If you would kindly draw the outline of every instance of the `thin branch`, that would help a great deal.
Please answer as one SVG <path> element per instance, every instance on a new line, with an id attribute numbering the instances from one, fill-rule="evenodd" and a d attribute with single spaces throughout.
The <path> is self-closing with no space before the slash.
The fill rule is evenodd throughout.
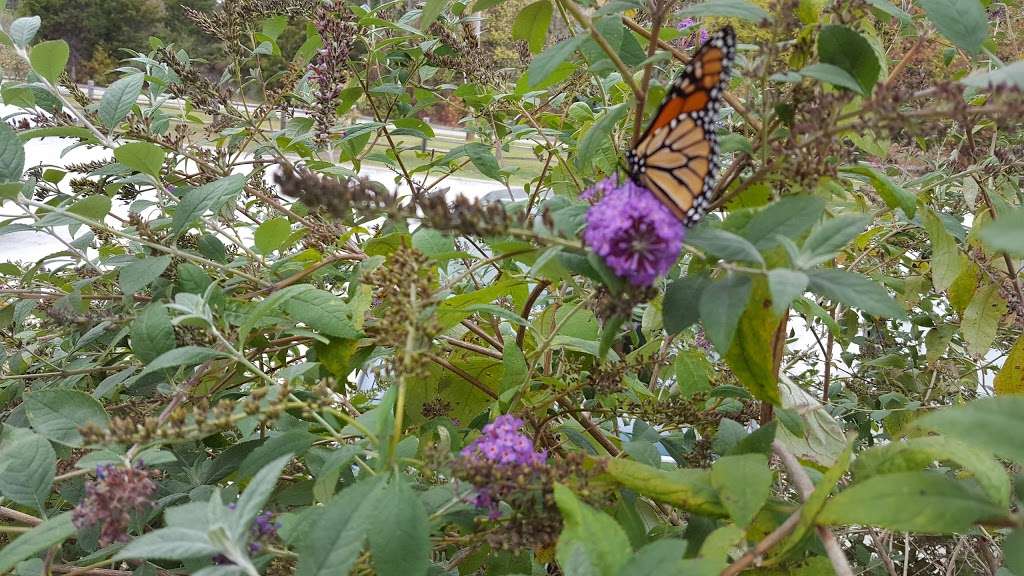
<path id="1" fill-rule="evenodd" d="M 766 552 L 786 538 L 799 524 L 801 517 L 801 509 L 793 513 L 780 525 L 738 559 L 721 572 L 719 576 L 735 576 L 741 572 L 763 556 Z"/>
<path id="2" fill-rule="evenodd" d="M 633 92 L 636 99 L 642 102 L 645 97 L 643 89 L 638 85 L 629 70 L 616 51 L 596 28 L 591 20 L 573 0 L 561 0 L 560 4 L 570 13 L 577 22 L 586 29 L 597 44 L 603 50 L 619 71 L 623 79 Z"/>
<path id="3" fill-rule="evenodd" d="M 42 520 L 34 516 L 6 507 L 0 506 L 0 518 L 3 518 L 31 526 L 35 526 L 43 522 Z"/>
<path id="4" fill-rule="evenodd" d="M 457 367 L 446 360 L 435 355 L 429 353 L 425 355 L 432 361 L 462 378 L 493 399 L 498 399 L 498 394 L 463 369 Z"/>

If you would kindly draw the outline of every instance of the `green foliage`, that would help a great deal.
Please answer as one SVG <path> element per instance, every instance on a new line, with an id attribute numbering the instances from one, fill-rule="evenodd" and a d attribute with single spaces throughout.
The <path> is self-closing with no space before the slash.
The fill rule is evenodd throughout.
<path id="1" fill-rule="evenodd" d="M 224 576 L 271 574 L 545 574 L 620 576 L 673 574 L 879 572 L 882 553 L 908 573 L 969 573 L 987 556 L 1020 571 L 1024 371 L 1021 176 L 1021 64 L 996 58 L 1019 52 L 1007 28 L 1024 17 L 1018 5 L 920 0 L 909 14 L 891 2 L 799 2 L 788 16 L 766 1 L 724 0 L 686 3 L 655 25 L 646 5 L 628 0 L 586 7 L 571 0 L 396 3 L 303 2 L 115 0 L 104 2 L 25 0 L 3 33 L 12 59 L 0 91 L 10 122 L 0 127 L 0 248 L 30 237 L 53 240 L 36 254 L 16 248 L 0 266 L 0 573 L 108 569 Z M 739 30 L 737 69 L 715 127 L 720 154 L 709 215 L 686 231 L 683 248 L 651 286 L 633 286 L 594 250 L 588 187 L 621 173 L 632 139 L 649 123 L 700 33 L 727 23 Z M 63 72 L 112 80 L 93 102 L 65 83 Z M 657 231 L 631 221 L 630 249 L 646 249 Z M 697 138 L 678 171 L 702 170 L 702 140 Z M 652 27 L 675 51 L 649 47 Z M 913 554 L 883 544 L 895 531 Z M 686 32 L 676 26 L 686 16 L 703 19 Z M 435 122 L 443 110 L 463 134 Z"/>

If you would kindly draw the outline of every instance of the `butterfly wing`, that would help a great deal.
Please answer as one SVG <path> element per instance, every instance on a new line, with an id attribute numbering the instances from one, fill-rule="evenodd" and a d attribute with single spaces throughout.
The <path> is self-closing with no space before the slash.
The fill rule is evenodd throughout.
<path id="1" fill-rule="evenodd" d="M 725 27 L 714 34 L 701 48 L 675 81 L 651 123 L 629 155 L 629 168 L 632 178 L 650 190 L 688 226 L 699 220 L 708 205 L 718 167 L 718 146 L 714 125 L 735 52 L 735 35 L 731 27 Z"/>

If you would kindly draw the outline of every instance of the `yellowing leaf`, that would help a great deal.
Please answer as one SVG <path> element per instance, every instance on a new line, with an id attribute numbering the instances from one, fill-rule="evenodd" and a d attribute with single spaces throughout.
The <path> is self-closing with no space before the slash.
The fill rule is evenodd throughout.
<path id="1" fill-rule="evenodd" d="M 1021 336 L 1012 350 L 1004 362 L 1003 366 L 997 375 L 994 381 L 994 390 L 997 395 L 1018 394 L 1024 394 L 1024 336 Z"/>
<path id="2" fill-rule="evenodd" d="M 981 356 L 988 352 L 997 332 L 1000 321 L 1005 314 L 1007 309 L 1006 303 L 1000 295 L 998 286 L 993 284 L 978 291 L 972 299 L 964 313 L 961 330 L 966 341 L 968 351 L 976 356 Z"/>

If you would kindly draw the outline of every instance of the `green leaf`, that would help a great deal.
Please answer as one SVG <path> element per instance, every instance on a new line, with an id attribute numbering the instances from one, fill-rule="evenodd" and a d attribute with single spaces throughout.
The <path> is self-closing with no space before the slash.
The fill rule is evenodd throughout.
<path id="1" fill-rule="evenodd" d="M 175 333 L 165 306 L 161 304 L 154 303 L 146 307 L 133 321 L 130 334 L 132 351 L 143 363 L 150 362 L 162 354 L 176 347 Z"/>
<path id="2" fill-rule="evenodd" d="M 447 4 L 447 0 L 427 0 L 421 12 L 419 23 L 419 29 L 426 32 L 430 26 L 440 15 Z"/>
<path id="3" fill-rule="evenodd" d="M 969 444 L 976 444 L 1004 458 L 1020 463 L 1024 463 L 1024 443 L 1020 442 L 1020 438 L 1024 437 L 1024 396 L 1005 396 L 997 398 L 993 397 L 976 400 L 966 405 L 934 411 L 914 421 L 913 427 L 938 432 L 944 435 L 959 439 Z"/>
<path id="4" fill-rule="evenodd" d="M 1001 518 L 1007 514 L 1003 508 L 995 506 L 965 483 L 935 472 L 907 472 L 875 476 L 841 492 L 826 504 L 818 518 L 819 522 L 831 525 L 861 524 L 895 530 L 936 534 L 965 532 L 978 520 Z"/>
<path id="5" fill-rule="evenodd" d="M 988 352 L 997 334 L 1000 322 L 1006 313 L 1007 309 L 1007 304 L 1000 294 L 998 285 L 993 284 L 982 288 L 977 291 L 964 312 L 961 324 L 961 331 L 966 342 L 968 352 L 978 357 L 982 356 Z"/>
<path id="6" fill-rule="evenodd" d="M 1024 59 L 990 71 L 979 71 L 972 74 L 960 81 L 965 85 L 983 89 L 994 87 L 1008 87 L 1012 89 L 1024 90 Z"/>
<path id="7" fill-rule="evenodd" d="M 604 473 L 610 478 L 623 487 L 656 500 L 670 504 L 686 511 L 709 516 L 724 517 L 726 513 L 711 482 L 709 469 L 678 469 L 670 471 L 662 470 L 631 460 L 617 458 L 604 461 Z"/>
<path id="8" fill-rule="evenodd" d="M 105 217 L 110 211 L 112 203 L 109 197 L 97 195 L 88 197 L 78 201 L 67 209 L 68 212 L 82 216 L 97 221 L 102 222 Z"/>
<path id="9" fill-rule="evenodd" d="M 722 259 L 731 261 L 748 262 L 764 266 L 765 262 L 757 248 L 743 237 L 725 230 L 706 225 L 698 227 L 687 235 L 686 242 L 708 254 Z"/>
<path id="10" fill-rule="evenodd" d="M 160 172 L 166 153 L 164 149 L 154 144 L 146 142 L 132 142 L 118 147 L 114 151 L 114 155 L 117 161 L 138 172 L 150 175 L 159 179 Z"/>
<path id="11" fill-rule="evenodd" d="M 713 463 L 711 470 L 711 483 L 718 492 L 722 503 L 729 512 L 730 516 L 739 527 L 746 528 L 768 499 L 773 481 L 773 475 L 768 466 L 768 458 L 763 454 L 745 454 L 734 456 L 723 456 Z"/>
<path id="12" fill-rule="evenodd" d="M 973 55 L 978 54 L 981 50 L 982 44 L 988 37 L 988 19 L 980 0 L 918 0 L 917 4 L 923 8 L 928 18 L 940 33 L 959 47 Z"/>
<path id="13" fill-rule="evenodd" d="M 741 309 L 741 315 L 732 344 L 723 355 L 726 362 L 739 381 L 758 399 L 777 405 L 780 400 L 774 363 L 773 344 L 781 317 L 774 313 L 770 305 L 771 299 L 766 281 L 758 277 L 753 284 L 752 293 L 748 302 L 728 301 L 721 305 Z M 709 332 L 709 337 L 714 341 Z"/>
<path id="14" fill-rule="evenodd" d="M 157 257 L 145 257 L 119 269 L 118 282 L 124 295 L 128 296 L 133 295 L 143 290 L 152 282 L 158 278 L 171 263 L 172 257 L 168 255 Z"/>
<path id="15" fill-rule="evenodd" d="M 851 215 L 846 215 L 827 220 L 814 228 L 801 247 L 799 262 L 793 263 L 802 269 L 810 268 L 830 260 L 836 256 L 842 248 L 859 235 L 871 221 L 871 216 Z"/>
<path id="16" fill-rule="evenodd" d="M 1021 336 L 1006 358 L 1002 367 L 997 374 L 993 383 L 994 390 L 996 395 L 1020 394 L 1024 394 L 1024 336 Z"/>
<path id="17" fill-rule="evenodd" d="M 56 472 L 56 454 L 50 442 L 43 436 L 26 429 L 4 425 L 0 437 L 0 494 L 22 505 L 45 511 L 45 504 L 50 492 Z"/>
<path id="18" fill-rule="evenodd" d="M 889 0 L 867 0 L 868 4 L 881 11 L 900 20 L 904 24 L 910 24 L 912 19 L 910 15 L 901 8 L 895 5 Z"/>
<path id="19" fill-rule="evenodd" d="M 357 338 L 362 335 L 355 328 L 351 320 L 352 311 L 348 304 L 335 295 L 305 284 L 305 289 L 291 294 L 289 298 L 280 304 L 281 309 L 292 319 L 304 323 L 315 330 L 330 336 L 345 338 Z"/>
<path id="20" fill-rule="evenodd" d="M 19 182 L 24 171 L 25 157 L 24 146 L 18 136 L 10 126 L 5 123 L 0 123 L 0 182 Z"/>
<path id="21" fill-rule="evenodd" d="M 818 37 L 818 46 L 819 58 L 822 63 L 833 65 L 843 70 L 856 79 L 861 94 L 870 94 L 879 77 L 881 67 L 874 49 L 866 39 L 853 29 L 840 25 L 826 25 L 821 30 Z"/>
<path id="22" fill-rule="evenodd" d="M 247 478 L 262 470 L 276 460 L 285 455 L 297 456 L 302 454 L 312 446 L 318 437 L 303 430 L 299 429 L 272 436 L 248 455 L 239 467 L 237 474 L 241 478 Z"/>
<path id="23" fill-rule="evenodd" d="M 933 284 L 937 292 L 943 292 L 952 285 L 960 273 L 961 256 L 956 240 L 946 229 L 941 220 L 931 209 L 926 209 L 924 215 L 924 226 L 928 233 L 931 241 L 932 257 L 930 261 Z"/>
<path id="24" fill-rule="evenodd" d="M 243 538 L 253 521 L 262 511 L 266 502 L 270 497 L 285 466 L 291 461 L 293 454 L 286 453 L 269 462 L 260 461 L 260 468 L 246 487 L 238 501 L 234 511 L 234 519 L 233 536 L 237 541 Z M 256 452 L 256 451 L 244 461 L 240 470 L 244 469 Z M 264 447 L 270 442 L 263 444 L 260 448 Z M 247 473 L 242 477 L 248 477 Z"/>
<path id="25" fill-rule="evenodd" d="M 760 250 L 771 248 L 778 244 L 778 235 L 793 239 L 798 237 L 817 222 L 824 211 L 824 202 L 817 197 L 802 195 L 785 197 L 756 212 L 739 234 L 751 242 Z"/>
<path id="26" fill-rule="evenodd" d="M 280 247 L 288 238 L 291 232 L 291 226 L 288 218 L 282 216 L 265 221 L 257 228 L 254 234 L 254 239 L 256 250 L 262 254 L 269 254 Z"/>
<path id="27" fill-rule="evenodd" d="M 324 507 L 317 523 L 317 529 L 310 531 L 307 537 L 300 541 L 297 546 L 299 557 L 295 572 L 297 576 L 335 576 L 349 573 L 355 564 L 364 545 L 367 529 L 374 511 L 371 504 L 377 504 L 372 494 L 385 479 L 378 476 L 358 483 L 345 489 Z"/>
<path id="28" fill-rule="evenodd" d="M 216 211 L 231 199 L 241 193 L 247 177 L 243 174 L 235 174 L 207 184 L 187 192 L 175 211 L 171 227 L 174 237 L 187 229 L 191 224 L 209 210 Z"/>
<path id="29" fill-rule="evenodd" d="M 586 132 L 581 139 L 575 156 L 578 167 L 582 168 L 590 164 L 599 154 L 602 149 L 614 143 L 612 136 L 616 124 L 625 116 L 629 109 L 628 104 L 624 103 L 608 108 L 601 116 Z M 545 4 L 549 0 L 542 0 Z"/>
<path id="30" fill-rule="evenodd" d="M 887 290 L 875 282 L 861 275 L 843 270 L 828 269 L 808 271 L 810 290 L 830 299 L 862 310 L 873 315 L 891 318 L 905 318 L 905 312 L 895 299 L 890 296 Z"/>
<path id="31" fill-rule="evenodd" d="M 221 352 L 208 348 L 196 346 L 183 346 L 162 354 L 147 365 L 143 371 L 139 374 L 140 377 L 156 371 L 179 366 L 193 366 L 214 358 L 227 357 L 226 353 Z"/>
<path id="32" fill-rule="evenodd" d="M 676 334 L 694 324 L 700 319 L 699 304 L 701 296 L 704 290 L 710 283 L 710 279 L 705 276 L 687 276 L 668 284 L 662 305 L 663 323 L 668 334 Z"/>
<path id="33" fill-rule="evenodd" d="M 69 511 L 49 518 L 16 538 L 9 540 L 5 546 L 0 549 L 0 574 L 5 573 L 13 568 L 20 562 L 36 555 L 50 547 L 61 543 L 75 534 L 76 530 L 72 522 L 72 513 Z"/>
<path id="34" fill-rule="evenodd" d="M 553 45 L 537 56 L 531 61 L 527 71 L 528 87 L 533 88 L 540 84 L 564 62 L 569 61 L 573 54 L 588 37 L 584 35 L 576 35 Z"/>
<path id="35" fill-rule="evenodd" d="M 972 475 L 994 504 L 1007 509 L 1010 503 L 1010 480 L 1002 464 L 996 460 L 986 451 L 951 438 L 942 436 L 930 436 L 910 439 L 879 446 L 860 452 L 851 469 L 858 481 L 877 475 L 916 471 L 930 467 L 934 461 L 953 462 Z"/>
<path id="36" fill-rule="evenodd" d="M 82 438 L 77 429 L 90 424 L 104 429 L 109 423 L 109 418 L 100 402 L 87 393 L 81 391 L 65 389 L 42 389 L 25 395 L 25 406 L 28 419 L 34 429 L 52 441 L 70 446 L 77 447 L 82 446 Z"/>
<path id="37" fill-rule="evenodd" d="M 619 572 L 619 576 L 661 576 L 669 574 L 684 574 L 682 558 L 686 550 L 686 541 L 673 538 L 666 538 L 651 542 L 640 549 L 629 559 Z"/>
<path id="38" fill-rule="evenodd" d="M 775 314 L 782 315 L 794 300 L 799 297 L 806 291 L 809 281 L 808 276 L 800 271 L 778 268 L 769 271 L 767 275 L 768 286 L 771 294 L 772 308 Z"/>
<path id="39" fill-rule="evenodd" d="M 913 218 L 916 211 L 916 196 L 899 186 L 887 176 L 869 165 L 863 164 L 843 167 L 839 172 L 856 174 L 867 177 L 888 207 L 893 209 L 898 208 L 902 209 L 908 218 Z"/>
<path id="40" fill-rule="evenodd" d="M 211 543 L 205 532 L 188 528 L 178 527 L 166 527 L 148 533 L 130 542 L 115 555 L 113 560 L 140 559 L 182 560 L 194 558 L 210 557 L 222 551 Z"/>
<path id="41" fill-rule="evenodd" d="M 41 20 L 39 16 L 31 16 L 16 19 L 11 23 L 8 34 L 15 46 L 22 48 L 27 48 L 36 35 L 41 25 Z"/>
<path id="42" fill-rule="evenodd" d="M 1012 571 L 1014 575 L 1024 574 L 1024 529 L 1018 527 L 1006 537 L 1003 542 L 1003 560 L 1004 566 Z"/>
<path id="43" fill-rule="evenodd" d="M 1015 208 L 1004 213 L 997 219 L 988 222 L 981 228 L 980 238 L 985 245 L 994 250 L 1007 253 L 1016 257 L 1024 257 L 1024 208 Z"/>
<path id="44" fill-rule="evenodd" d="M 97 113 L 103 125 L 109 129 L 113 129 L 119 123 L 126 118 L 142 92 L 145 76 L 143 72 L 131 74 L 114 82 L 109 86 L 101 99 Z"/>
<path id="45" fill-rule="evenodd" d="M 802 68 L 799 72 L 800 75 L 829 83 L 835 86 L 846 88 L 858 94 L 864 94 L 864 89 L 855 77 L 845 70 L 836 65 L 825 63 L 813 63 Z"/>
<path id="46" fill-rule="evenodd" d="M 612 517 L 581 502 L 571 490 L 560 484 L 556 484 L 554 490 L 555 501 L 563 517 L 564 525 L 556 547 L 556 557 L 565 576 L 617 576 L 620 570 L 625 564 L 632 552 L 628 538 L 623 530 Z"/>
<path id="47" fill-rule="evenodd" d="M 431 126 L 419 118 L 400 118 L 393 120 L 396 127 L 416 132 L 420 137 L 427 138 L 434 138 L 435 134 Z M 370 136 L 367 133 L 367 138 Z"/>
<path id="48" fill-rule="evenodd" d="M 70 53 L 68 44 L 63 40 L 51 40 L 33 46 L 29 53 L 29 59 L 33 70 L 52 84 L 56 84 L 59 76 L 63 71 L 69 59 Z"/>
<path id="49" fill-rule="evenodd" d="M 531 53 L 537 54 L 543 49 L 547 36 L 553 12 L 550 0 L 539 0 L 522 9 L 517 16 L 512 27 L 512 35 L 513 39 L 523 40 L 527 42 Z"/>
<path id="50" fill-rule="evenodd" d="M 719 354 L 725 355 L 732 345 L 737 326 L 747 306 L 752 286 L 750 277 L 742 274 L 731 274 L 724 279 L 712 281 L 702 293 L 699 302 L 700 317 L 707 335 Z"/>
<path id="51" fill-rule="evenodd" d="M 427 574 L 430 564 L 431 547 L 428 516 L 422 502 L 403 477 L 398 476 L 393 478 L 382 487 L 376 499 L 374 512 L 370 518 L 367 534 L 375 571 L 381 576 L 421 576 Z"/>
<path id="52" fill-rule="evenodd" d="M 734 17 L 758 23 L 764 21 L 771 20 L 769 13 L 753 3 L 746 0 L 709 0 L 699 4 L 687 6 L 678 11 L 679 17 Z"/>
<path id="53" fill-rule="evenodd" d="M 701 392 L 705 392 L 711 389 L 710 374 L 713 368 L 704 353 L 695 349 L 688 349 L 679 352 L 673 364 L 680 395 L 684 397 L 689 397 Z"/>

